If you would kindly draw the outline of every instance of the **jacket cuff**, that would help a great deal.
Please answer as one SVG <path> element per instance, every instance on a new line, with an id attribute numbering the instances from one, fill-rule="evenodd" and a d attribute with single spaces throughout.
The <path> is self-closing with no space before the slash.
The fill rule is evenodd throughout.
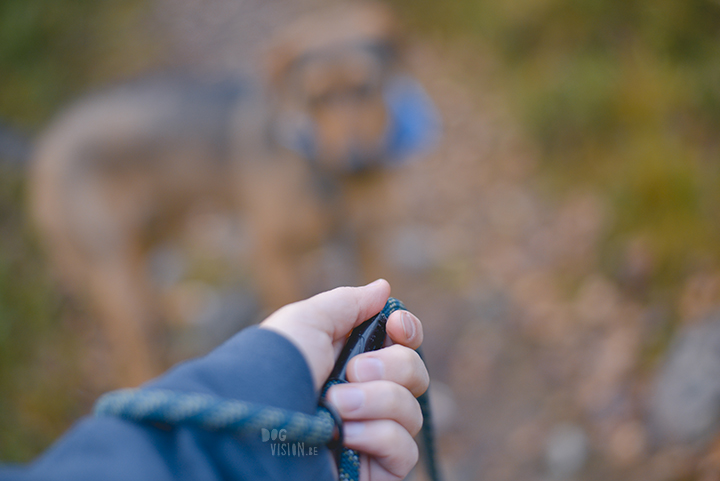
<path id="1" fill-rule="evenodd" d="M 304 357 L 291 341 L 275 332 L 254 326 L 240 332 L 207 355 L 178 365 L 159 378 L 146 383 L 143 387 L 209 394 L 222 397 L 243 400 L 311 414 L 316 413 L 318 396 L 314 389 L 312 375 Z"/>

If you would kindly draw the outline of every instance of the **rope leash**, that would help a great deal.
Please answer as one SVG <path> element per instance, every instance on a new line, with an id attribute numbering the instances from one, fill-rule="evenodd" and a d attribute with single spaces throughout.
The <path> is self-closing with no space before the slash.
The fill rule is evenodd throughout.
<path id="1" fill-rule="evenodd" d="M 285 430 L 285 442 L 303 442 L 311 446 L 326 445 L 335 452 L 340 481 L 359 481 L 360 454 L 356 451 L 342 446 L 342 421 L 335 411 L 325 400 L 325 394 L 330 387 L 347 381 L 331 378 L 323 388 L 320 404 L 315 416 L 259 404 L 198 393 L 184 393 L 159 389 L 124 389 L 111 392 L 100 397 L 94 406 L 94 415 L 99 416 L 112 416 L 137 422 L 156 423 L 165 425 L 194 427 L 210 431 L 229 433 L 236 435 L 256 435 L 262 431 Z M 424 419 L 422 433 L 428 471 L 432 481 L 439 480 L 434 455 L 434 437 L 432 431 L 428 394 L 427 392 L 418 398 Z M 387 317 L 396 310 L 405 310 L 404 306 L 398 299 L 390 298 L 380 314 Z"/>
<path id="2" fill-rule="evenodd" d="M 332 415 L 326 407 L 319 407 L 316 416 L 253 403 L 203 394 L 178 392 L 158 389 L 123 389 L 102 395 L 94 406 L 94 415 L 99 416 L 113 416 L 132 421 L 191 427 L 237 435 L 257 435 L 263 428 L 269 431 L 285 429 L 288 442 L 304 442 L 310 445 L 319 446 L 329 444 L 333 439 L 336 423 Z"/>

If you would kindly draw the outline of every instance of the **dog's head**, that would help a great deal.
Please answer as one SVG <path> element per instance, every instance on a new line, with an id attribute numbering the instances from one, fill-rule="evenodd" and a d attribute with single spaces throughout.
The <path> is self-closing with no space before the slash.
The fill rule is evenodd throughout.
<path id="1" fill-rule="evenodd" d="M 275 41 L 269 51 L 268 59 L 271 81 L 278 100 L 277 132 L 280 142 L 316 162 L 323 170 L 335 173 L 346 173 L 364 170 L 378 164 L 386 154 L 388 133 L 391 116 L 386 100 L 386 88 L 389 81 L 399 70 L 400 48 L 397 24 L 391 12 L 384 6 L 373 3 L 345 3 L 330 10 L 298 20 Z"/>

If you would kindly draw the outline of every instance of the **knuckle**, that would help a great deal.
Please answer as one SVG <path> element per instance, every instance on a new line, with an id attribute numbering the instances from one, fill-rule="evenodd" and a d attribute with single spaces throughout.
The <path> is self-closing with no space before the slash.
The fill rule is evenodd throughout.
<path id="1" fill-rule="evenodd" d="M 383 405 L 387 408 L 391 418 L 396 421 L 413 436 L 418 433 L 422 426 L 423 420 L 422 410 L 417 400 L 409 390 L 395 383 L 387 384 L 383 401 Z"/>
<path id="2" fill-rule="evenodd" d="M 385 359 L 386 366 L 390 366 L 388 380 L 397 383 L 411 391 L 416 397 L 426 391 L 429 385 L 429 376 L 424 363 L 417 352 L 410 348 L 396 344 L 387 348 L 384 353 L 376 355 L 382 355 Z"/>
<path id="3" fill-rule="evenodd" d="M 401 479 L 402 479 L 410 472 L 417 462 L 419 458 L 419 452 L 418 447 L 410 434 L 400 425 L 393 421 L 379 421 L 375 426 L 375 447 L 382 453 L 379 457 L 385 459 L 382 463 L 389 472 Z"/>
<path id="4" fill-rule="evenodd" d="M 419 360 L 419 356 L 416 351 L 408 347 L 400 346 L 403 349 L 400 351 L 400 355 L 405 364 L 412 365 L 416 365 L 418 360 Z"/>
<path id="5" fill-rule="evenodd" d="M 413 392 L 418 396 L 423 394 L 428 390 L 430 382 L 429 374 L 426 369 L 423 369 L 422 372 L 421 382 L 420 383 L 417 390 L 418 391 Z"/>
<path id="6" fill-rule="evenodd" d="M 388 387 L 387 395 L 388 395 L 387 403 L 396 410 L 402 410 L 403 406 L 407 402 L 407 398 L 404 391 L 406 391 L 403 387 L 395 383 L 391 383 Z"/>
<path id="7" fill-rule="evenodd" d="M 402 443 L 400 450 L 402 451 L 397 457 L 397 464 L 396 473 L 402 477 L 405 477 L 413 468 L 417 463 L 419 459 L 419 450 L 417 445 L 413 439 L 409 438 L 406 443 Z"/>
<path id="8" fill-rule="evenodd" d="M 412 424 L 410 427 L 410 434 L 414 436 L 420 431 L 422 427 L 424 422 L 424 418 L 422 413 L 422 409 L 416 399 L 414 399 L 413 408 L 415 412 L 411 419 L 412 419 Z"/>
<path id="9" fill-rule="evenodd" d="M 419 459 L 419 451 L 418 446 L 413 439 L 410 444 L 411 449 L 409 454 L 408 459 L 409 464 L 407 472 L 409 472 L 417 463 Z"/>
<path id="10" fill-rule="evenodd" d="M 395 421 L 387 420 L 381 424 L 381 435 L 388 443 L 392 445 L 396 445 L 403 437 L 403 433 L 405 430 L 400 424 Z"/>
<path id="11" fill-rule="evenodd" d="M 418 365 L 419 357 L 417 353 L 410 348 L 396 344 L 390 347 L 391 351 L 392 359 L 393 364 L 398 367 L 405 378 L 409 378 L 417 367 Z"/>
<path id="12" fill-rule="evenodd" d="M 429 376 L 424 363 L 417 352 L 413 350 L 409 350 L 405 353 L 406 359 L 403 365 L 403 384 L 416 395 L 419 395 L 426 391 L 429 385 Z"/>

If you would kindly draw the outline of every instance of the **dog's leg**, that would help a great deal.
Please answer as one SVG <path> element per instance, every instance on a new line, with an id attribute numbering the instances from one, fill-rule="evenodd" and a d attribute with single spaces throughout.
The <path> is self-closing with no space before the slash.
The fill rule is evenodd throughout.
<path id="1" fill-rule="evenodd" d="M 292 256 L 286 244 L 287 228 L 283 222 L 292 206 L 287 204 L 283 200 L 285 192 L 277 187 L 277 177 L 264 172 L 256 172 L 250 177 L 255 181 L 252 186 L 246 185 L 247 204 L 248 208 L 246 212 L 250 226 L 253 241 L 252 270 L 257 283 L 263 306 L 267 309 L 277 309 L 285 304 L 299 300 L 302 294 L 297 277 L 292 270 Z"/>
<path id="2" fill-rule="evenodd" d="M 328 228 L 327 219 L 316 199 L 304 164 L 296 158 L 280 156 L 246 166 L 243 173 L 243 202 L 253 241 L 252 266 L 264 307 L 274 309 L 312 294 L 301 276 L 298 261 L 302 255 L 318 245 Z"/>
<path id="3" fill-rule="evenodd" d="M 143 276 L 139 275 L 141 267 L 137 256 L 124 256 L 116 255 L 95 263 L 92 269 L 88 269 L 90 297 L 95 304 L 95 309 L 103 326 L 108 341 L 115 370 L 115 383 L 124 386 L 135 386 L 154 377 L 161 372 L 157 355 L 153 351 L 149 328 L 155 319 L 145 299 Z"/>
<path id="4" fill-rule="evenodd" d="M 378 238 L 378 233 L 382 231 L 388 215 L 388 198 L 387 193 L 390 186 L 387 172 L 376 170 L 345 178 L 342 184 L 343 200 L 342 213 L 343 217 L 342 221 L 349 235 L 353 239 L 356 252 L 357 269 L 362 275 L 361 282 L 367 282 L 382 277 L 387 278 L 390 274 L 382 256 L 382 240 Z"/>

